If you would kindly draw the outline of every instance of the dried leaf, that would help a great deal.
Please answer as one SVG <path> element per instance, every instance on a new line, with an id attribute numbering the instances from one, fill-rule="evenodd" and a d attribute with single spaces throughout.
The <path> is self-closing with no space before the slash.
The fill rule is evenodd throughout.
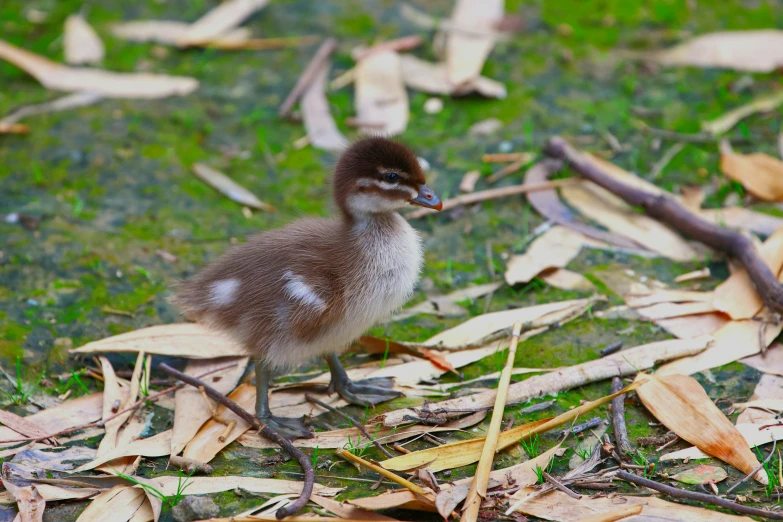
<path id="1" fill-rule="evenodd" d="M 560 491 L 553 491 L 544 496 L 537 496 L 519 505 L 517 511 L 546 520 L 561 522 L 582 522 L 596 515 L 618 512 L 618 502 L 623 502 L 625 508 L 634 505 L 642 505 L 642 516 L 630 518 L 627 520 L 646 520 L 659 522 L 675 520 L 679 522 L 751 522 L 751 518 L 727 514 L 701 507 L 669 502 L 653 496 L 638 497 L 628 496 L 610 498 L 606 496 L 583 496 L 579 499 L 575 499 Z"/>
<path id="2" fill-rule="evenodd" d="M 186 445 L 182 454 L 183 457 L 195 460 L 204 463 L 208 463 L 216 456 L 218 452 L 250 428 L 248 424 L 221 404 L 217 409 L 218 415 L 229 422 L 233 421 L 237 423 L 223 443 L 217 439 L 225 431 L 225 426 L 213 419 L 207 421 Z M 251 413 L 255 411 L 255 386 L 245 383 L 238 387 L 227 396 L 240 406 Z M 288 411 L 287 416 L 293 416 Z"/>
<path id="3" fill-rule="evenodd" d="M 372 497 L 360 498 L 349 500 L 350 503 L 367 510 L 380 510 L 396 508 L 407 509 L 429 512 L 437 512 L 436 508 L 431 502 L 423 500 L 416 494 L 408 490 L 397 490 Z"/>
<path id="4" fill-rule="evenodd" d="M 310 501 L 315 503 L 341 518 L 350 520 L 377 521 L 381 522 L 386 521 L 396 521 L 396 519 L 357 507 L 346 502 L 340 502 L 317 495 L 312 495 Z"/>
<path id="5" fill-rule="evenodd" d="M 156 20 L 139 20 L 113 25 L 111 29 L 113 35 L 119 38 L 140 43 L 149 42 L 154 42 L 162 44 L 173 45 L 184 39 L 192 24 L 178 21 Z M 251 34 L 250 30 L 246 28 L 238 28 L 226 32 L 209 42 L 211 44 L 228 41 L 234 42 L 248 40 Z"/>
<path id="6" fill-rule="evenodd" d="M 775 109 L 783 103 L 783 91 L 775 94 L 759 98 L 749 103 L 734 109 L 714 120 L 701 123 L 702 130 L 716 135 L 723 134 L 735 126 L 738 122 L 747 117 L 756 113 L 767 112 Z M 783 54 L 781 58 L 783 61 Z"/>
<path id="7" fill-rule="evenodd" d="M 273 206 L 260 200 L 252 193 L 221 172 L 201 163 L 194 163 L 192 166 L 193 173 L 200 179 L 237 203 L 260 210 L 271 212 L 276 211 Z"/>
<path id="8" fill-rule="evenodd" d="M 665 364 L 658 370 L 657 375 L 691 374 L 724 365 L 761 352 L 760 339 L 760 328 L 765 328 L 764 339 L 768 346 L 783 329 L 783 323 L 778 325 L 759 322 L 750 320 L 728 322 L 713 334 L 714 343 L 701 353 Z"/>
<path id="9" fill-rule="evenodd" d="M 373 133 L 379 132 L 385 135 L 392 136 L 402 133 L 407 126 L 409 115 L 408 97 L 402 79 L 400 58 L 398 54 L 392 51 L 386 51 L 372 54 L 366 58 L 360 60 L 356 67 L 355 94 L 355 104 L 358 120 Z"/>
<path id="10" fill-rule="evenodd" d="M 64 471 L 71 470 L 75 467 L 71 462 L 81 460 L 93 460 L 96 456 L 96 450 L 81 446 L 71 446 L 71 447 L 58 451 L 53 450 L 47 451 L 36 449 L 29 449 L 17 453 L 11 461 L 16 467 L 33 472 L 33 475 L 42 475 L 39 470 Z"/>
<path id="11" fill-rule="evenodd" d="M 212 415 L 210 410 L 199 390 L 192 387 L 187 386 L 175 392 L 175 399 L 174 422 L 172 431 L 171 454 L 178 455 L 206 421 L 210 419 Z M 248 363 L 248 357 L 239 358 L 220 358 L 205 360 L 190 360 L 184 371 L 187 375 L 196 376 L 231 363 L 236 363 L 236 366 L 213 374 L 206 378 L 206 382 L 221 393 L 227 394 L 235 388 L 246 368 Z"/>
<path id="12" fill-rule="evenodd" d="M 91 342 L 79 348 L 70 350 L 70 353 L 120 353 L 144 351 L 149 354 L 200 359 L 212 359 L 217 352 L 223 356 L 247 356 L 245 350 L 237 343 L 197 323 L 182 323 L 176 324 L 154 326 L 137 330 Z"/>
<path id="13" fill-rule="evenodd" d="M 65 21 L 63 43 L 65 62 L 73 65 L 90 64 L 98 64 L 103 60 L 105 52 L 103 44 L 95 31 L 80 14 L 69 15 Z"/>
<path id="14" fill-rule="evenodd" d="M 481 437 L 444 445 L 429 449 L 418 451 L 383 461 L 379 464 L 388 470 L 408 470 L 424 466 L 432 472 L 459 467 L 479 461 L 485 438 Z M 640 381 L 630 385 L 619 392 L 594 401 L 587 402 L 554 418 L 536 421 L 522 425 L 500 433 L 497 446 L 499 451 L 519 442 L 520 439 L 543 433 L 567 423 L 609 402 L 615 397 L 639 387 Z"/>
<path id="15" fill-rule="evenodd" d="M 50 502 L 66 500 L 79 500 L 91 498 L 105 490 L 101 488 L 69 487 L 63 487 L 47 484 L 40 484 L 35 484 L 36 490 L 43 500 Z M 16 502 L 12 494 L 7 490 L 0 493 L 0 504 L 12 504 Z"/>
<path id="16" fill-rule="evenodd" d="M 38 425 L 23 417 L 17 415 L 9 411 L 0 410 L 0 423 L 22 436 L 29 437 L 42 437 L 52 433 L 41 429 Z"/>
<path id="17" fill-rule="evenodd" d="M 709 465 L 700 465 L 693 468 L 674 474 L 670 478 L 686 484 L 696 485 L 721 482 L 729 476 L 723 468 Z"/>
<path id="18" fill-rule="evenodd" d="M 490 481 L 497 482 L 499 487 L 521 486 L 522 487 L 534 485 L 538 479 L 535 468 L 547 469 L 551 460 L 560 450 L 559 444 L 549 450 L 525 462 L 506 468 L 493 470 L 489 475 Z M 471 478 L 456 481 L 453 486 L 439 493 L 436 499 L 436 505 L 440 514 L 446 519 L 462 500 L 467 497 L 471 480 Z"/>
<path id="19" fill-rule="evenodd" d="M 460 85 L 455 85 L 449 81 L 447 65 L 443 63 L 434 63 L 423 60 L 409 54 L 401 55 L 401 72 L 403 80 L 408 87 L 415 90 L 431 94 L 435 94 L 461 96 L 475 93 L 488 98 L 505 99 L 507 95 L 507 90 L 504 84 L 484 76 L 479 76 L 469 80 Z"/>
<path id="20" fill-rule="evenodd" d="M 145 439 L 139 439 L 123 446 L 118 447 L 110 452 L 91 462 L 78 467 L 72 472 L 80 472 L 93 469 L 105 463 L 119 458 L 131 456 L 159 457 L 169 455 L 171 450 L 171 439 L 172 431 L 168 430 Z"/>
<path id="21" fill-rule="evenodd" d="M 448 69 L 448 79 L 452 85 L 459 85 L 479 76 L 486 60 L 497 40 L 497 36 L 494 30 L 495 25 L 503 19 L 504 13 L 504 0 L 458 0 L 450 19 L 450 26 L 470 28 L 470 32 L 451 30 L 446 36 L 446 61 Z"/>
<path id="22" fill-rule="evenodd" d="M 548 271 L 541 273 L 538 277 L 550 286 L 564 290 L 591 291 L 595 290 L 595 287 L 591 281 L 581 274 L 562 268 Z"/>
<path id="23" fill-rule="evenodd" d="M 76 522 L 104 522 L 108 513 L 111 513 L 111 522 L 128 522 L 142 509 L 146 499 L 144 490 L 125 485 L 118 485 L 102 493 L 95 498 L 80 515 Z M 150 509 L 150 516 L 148 520 L 152 520 L 152 513 Z"/>
<path id="24" fill-rule="evenodd" d="M 649 369 L 661 361 L 669 360 L 704 351 L 712 339 L 711 337 L 702 337 L 694 339 L 661 341 L 632 348 L 603 358 L 557 370 L 547 374 L 533 377 L 509 386 L 509 401 L 514 403 L 526 401 L 544 395 L 552 395 L 582 385 L 618 376 L 632 375 L 641 370 Z M 436 411 L 440 409 L 453 410 L 489 406 L 494 402 L 495 390 L 430 404 L 429 408 Z M 409 422 L 409 419 L 419 417 L 418 411 L 406 408 L 383 414 L 384 426 L 396 426 Z"/>
<path id="25" fill-rule="evenodd" d="M 0 120 L 0 127 L 3 125 L 12 125 L 27 116 L 65 110 L 94 104 L 103 99 L 103 96 L 89 92 L 78 92 L 47 102 L 23 107 L 13 112 Z"/>
<path id="26" fill-rule="evenodd" d="M 774 375 L 783 377 L 783 346 L 779 343 L 772 343 L 765 354 L 760 354 L 741 359 L 740 362 L 757 370 L 762 373 Z"/>
<path id="27" fill-rule="evenodd" d="M 663 424 L 681 438 L 693 444 L 706 453 L 727 463 L 748 474 L 759 465 L 758 459 L 748 448 L 742 436 L 728 419 L 715 405 L 698 382 L 690 376 L 682 375 L 672 375 L 660 377 L 656 375 L 637 390 L 637 394 L 647 409 Z M 753 477 L 762 484 L 768 483 L 766 475 L 762 470 Z"/>
<path id="28" fill-rule="evenodd" d="M 389 428 L 376 424 L 370 424 L 365 427 L 372 434 L 374 439 L 383 444 L 387 444 L 427 434 L 433 434 L 465 429 L 482 421 L 487 415 L 487 411 L 481 411 L 438 426 L 430 426 L 416 425 L 403 428 Z M 372 443 L 364 439 L 360 431 L 353 427 L 324 432 L 315 432 L 313 438 L 307 439 L 296 439 L 293 443 L 296 447 L 325 449 L 342 448 L 351 441 L 361 447 Z M 279 447 L 256 432 L 248 431 L 238 439 L 239 444 L 249 447 L 263 449 Z"/>
<path id="29" fill-rule="evenodd" d="M 425 341 L 423 345 L 429 347 L 456 347 L 475 344 L 491 335 L 504 330 L 510 329 L 515 322 L 522 322 L 525 328 L 534 328 L 548 324 L 553 320 L 558 321 L 565 317 L 582 314 L 594 301 L 590 299 L 580 299 L 578 300 L 563 301 L 490 313 L 477 316 L 457 326 L 442 332 Z"/>
<path id="30" fill-rule="evenodd" d="M 3 484 L 16 502 L 19 510 L 16 521 L 25 522 L 43 522 L 43 518 L 46 502 L 40 494 L 35 485 L 25 486 L 18 486 L 9 480 L 3 480 Z"/>
<path id="31" fill-rule="evenodd" d="M 565 205 L 561 201 L 555 188 L 547 190 L 537 190 L 526 193 L 528 201 L 539 214 L 559 225 L 565 226 L 590 238 L 608 243 L 617 247 L 638 251 L 641 247 L 636 243 L 619 235 L 596 228 L 592 226 L 576 222 L 576 218 L 573 212 Z M 537 185 L 549 181 L 550 169 L 533 166 L 525 174 L 525 185 Z"/>
<path id="32" fill-rule="evenodd" d="M 27 72 L 48 89 L 66 91 L 89 91 L 102 96 L 116 98 L 162 98 L 175 95 L 186 95 L 194 91 L 198 86 L 198 82 L 195 78 L 139 73 L 117 73 L 98 69 L 80 68 L 73 68 L 53 62 L 48 59 L 12 45 L 0 39 L 0 57 Z"/>
<path id="33" fill-rule="evenodd" d="M 663 319 L 655 321 L 656 324 L 674 336 L 681 339 L 690 339 L 707 335 L 712 335 L 731 321 L 724 314 L 718 313 L 707 313 L 698 315 Z"/>
<path id="34" fill-rule="evenodd" d="M 707 68 L 716 67 L 749 72 L 771 72 L 783 65 L 783 31 L 770 29 L 765 30 L 731 31 L 710 33 L 702 35 L 666 50 L 657 53 L 651 57 L 663 65 L 687 65 Z"/>
<path id="35" fill-rule="evenodd" d="M 701 210 L 699 216 L 709 221 L 719 225 L 734 229 L 744 230 L 765 236 L 771 235 L 783 226 L 783 219 L 751 210 L 743 207 L 729 207 L 731 208 Z"/>
<path id="36" fill-rule="evenodd" d="M 131 389 L 122 389 L 111 364 L 107 358 L 101 356 L 99 359 L 104 379 L 103 409 L 102 416 L 104 420 L 109 418 L 119 411 L 137 401 L 136 393 L 131 396 Z M 133 413 L 129 411 L 105 423 L 105 434 L 99 445 L 96 458 L 100 458 L 116 449 L 120 429 Z M 132 380 L 138 383 L 144 358 L 144 351 L 138 353 Z M 138 384 L 134 388 L 138 393 Z"/>
<path id="37" fill-rule="evenodd" d="M 641 317 L 651 320 L 657 320 L 678 317 L 697 315 L 717 311 L 711 302 L 687 302 L 685 303 L 661 303 L 645 307 L 637 308 L 635 310 Z"/>
<path id="38" fill-rule="evenodd" d="M 255 12 L 261 9 L 268 4 L 269 0 L 227 0 L 208 12 L 198 20 L 190 25 L 185 34 L 176 42 L 180 45 L 187 46 L 211 41 L 232 30 L 238 26 Z"/>
<path id="39" fill-rule="evenodd" d="M 767 428 L 763 428 L 764 424 L 747 424 L 743 423 L 735 426 L 737 430 L 742 436 L 745 442 L 745 446 L 752 448 L 772 442 L 774 440 L 778 441 L 783 440 L 783 425 L 777 425 Z M 662 462 L 686 459 L 692 460 L 709 458 L 710 456 L 695 446 L 693 447 L 684 449 L 662 455 L 660 459 Z"/>
<path id="40" fill-rule="evenodd" d="M 692 261 L 699 257 L 698 253 L 676 232 L 650 217 L 636 212 L 623 201 L 608 191 L 592 183 L 584 183 L 577 185 L 561 186 L 561 194 L 569 204 L 587 217 L 606 227 L 610 231 L 632 240 L 650 250 L 677 261 Z M 591 160 L 603 166 L 610 164 L 591 158 Z M 640 185 L 637 180 L 636 185 Z"/>
<path id="41" fill-rule="evenodd" d="M 311 145 L 316 148 L 329 151 L 341 151 L 347 146 L 347 140 L 338 129 L 330 112 L 328 103 L 325 95 L 326 81 L 329 71 L 328 64 L 320 69 L 312 83 L 302 96 L 300 107 L 308 137 Z"/>
<path id="42" fill-rule="evenodd" d="M 604 247 L 604 243 L 593 240 L 580 233 L 561 226 L 554 226 L 533 241 L 523 255 L 515 255 L 509 260 L 505 274 L 505 280 L 510 285 L 528 282 L 544 271 L 551 268 L 563 268 L 577 256 L 583 247 Z"/>
<path id="43" fill-rule="evenodd" d="M 66 401 L 59 405 L 23 418 L 36 425 L 39 429 L 48 434 L 92 422 L 101 419 L 102 403 L 102 392 Z M 0 429 L 0 441 L 18 440 L 22 435 L 3 425 Z M 13 453 L 4 453 L 2 457 L 7 457 L 28 448 L 22 447 L 13 448 Z M 0 447 L 7 447 L 7 445 L 0 442 Z"/>
<path id="44" fill-rule="evenodd" d="M 731 406 L 734 411 L 742 411 L 734 424 L 757 423 L 764 423 L 776 418 L 778 413 L 783 412 L 783 378 L 777 375 L 763 374 L 760 378 L 753 393 L 746 403 L 735 404 Z"/>
<path id="45" fill-rule="evenodd" d="M 742 154 L 730 153 L 721 153 L 720 169 L 728 177 L 740 183 L 749 193 L 758 198 L 767 201 L 783 201 L 783 161 L 763 153 Z"/>
<path id="46" fill-rule="evenodd" d="M 713 300 L 713 292 L 708 292 L 673 289 L 657 289 L 642 293 L 627 293 L 622 296 L 626 303 L 631 307 L 638 308 L 663 303 L 683 303 L 696 302 L 711 303 Z"/>

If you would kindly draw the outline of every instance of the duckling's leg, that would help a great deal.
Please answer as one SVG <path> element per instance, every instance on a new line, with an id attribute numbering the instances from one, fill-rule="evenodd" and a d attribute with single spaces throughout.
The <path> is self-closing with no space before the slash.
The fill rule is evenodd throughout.
<path id="1" fill-rule="evenodd" d="M 354 381 L 350 381 L 335 352 L 325 357 L 331 373 L 331 381 L 328 388 L 328 393 L 336 392 L 349 403 L 362 406 L 370 406 L 402 396 L 400 392 L 392 390 L 394 382 L 391 377 L 383 377 Z"/>
<path id="2" fill-rule="evenodd" d="M 271 372 L 263 362 L 256 361 L 255 364 L 257 396 L 256 399 L 256 415 L 261 422 L 267 425 L 283 437 L 287 439 L 292 440 L 299 438 L 309 438 L 313 437 L 312 431 L 304 425 L 302 419 L 273 416 L 269 407 L 269 386 L 271 382 Z"/>

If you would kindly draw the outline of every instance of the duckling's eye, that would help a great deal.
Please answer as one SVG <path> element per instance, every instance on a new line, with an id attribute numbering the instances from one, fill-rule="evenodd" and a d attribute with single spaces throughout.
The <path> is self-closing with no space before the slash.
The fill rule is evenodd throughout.
<path id="1" fill-rule="evenodd" d="M 384 181 L 391 183 L 396 183 L 399 181 L 400 177 L 398 173 L 394 172 L 387 172 L 384 177 Z"/>

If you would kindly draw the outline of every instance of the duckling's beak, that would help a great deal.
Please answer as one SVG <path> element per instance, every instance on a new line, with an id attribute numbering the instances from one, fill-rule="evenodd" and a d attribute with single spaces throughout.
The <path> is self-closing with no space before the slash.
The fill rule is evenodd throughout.
<path id="1" fill-rule="evenodd" d="M 441 201 L 435 193 L 428 187 L 424 184 L 419 186 L 418 195 L 410 201 L 411 204 L 440 211 L 443 205 Z"/>

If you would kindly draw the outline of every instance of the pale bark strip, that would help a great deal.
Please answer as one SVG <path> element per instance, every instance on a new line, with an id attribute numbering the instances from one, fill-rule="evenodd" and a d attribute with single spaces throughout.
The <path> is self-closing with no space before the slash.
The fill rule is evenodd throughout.
<path id="1" fill-rule="evenodd" d="M 461 519 L 462 522 L 476 522 L 481 504 L 487 493 L 487 487 L 500 432 L 514 362 L 522 326 L 522 323 L 516 323 L 513 328 L 512 337 L 506 364 L 501 375 L 498 387 L 492 415 L 487 435 L 475 475 L 470 487 Z"/>
<path id="2" fill-rule="evenodd" d="M 590 383 L 615 377 L 622 377 L 652 368 L 656 363 L 696 354 L 704 351 L 712 340 L 711 336 L 703 336 L 695 339 L 663 341 L 640 346 L 600 359 L 572 366 L 543 375 L 534 377 L 509 386 L 508 402 L 521 402 L 545 395 L 550 395 Z M 495 399 L 497 391 L 491 390 L 485 392 L 455 399 L 444 401 L 430 405 L 430 410 L 437 411 L 447 417 L 459 415 L 459 413 L 450 413 L 449 410 L 461 410 L 491 405 Z M 406 408 L 384 414 L 383 422 L 385 426 L 396 426 L 410 422 L 409 418 L 419 418 L 419 413 L 414 409 Z"/>

